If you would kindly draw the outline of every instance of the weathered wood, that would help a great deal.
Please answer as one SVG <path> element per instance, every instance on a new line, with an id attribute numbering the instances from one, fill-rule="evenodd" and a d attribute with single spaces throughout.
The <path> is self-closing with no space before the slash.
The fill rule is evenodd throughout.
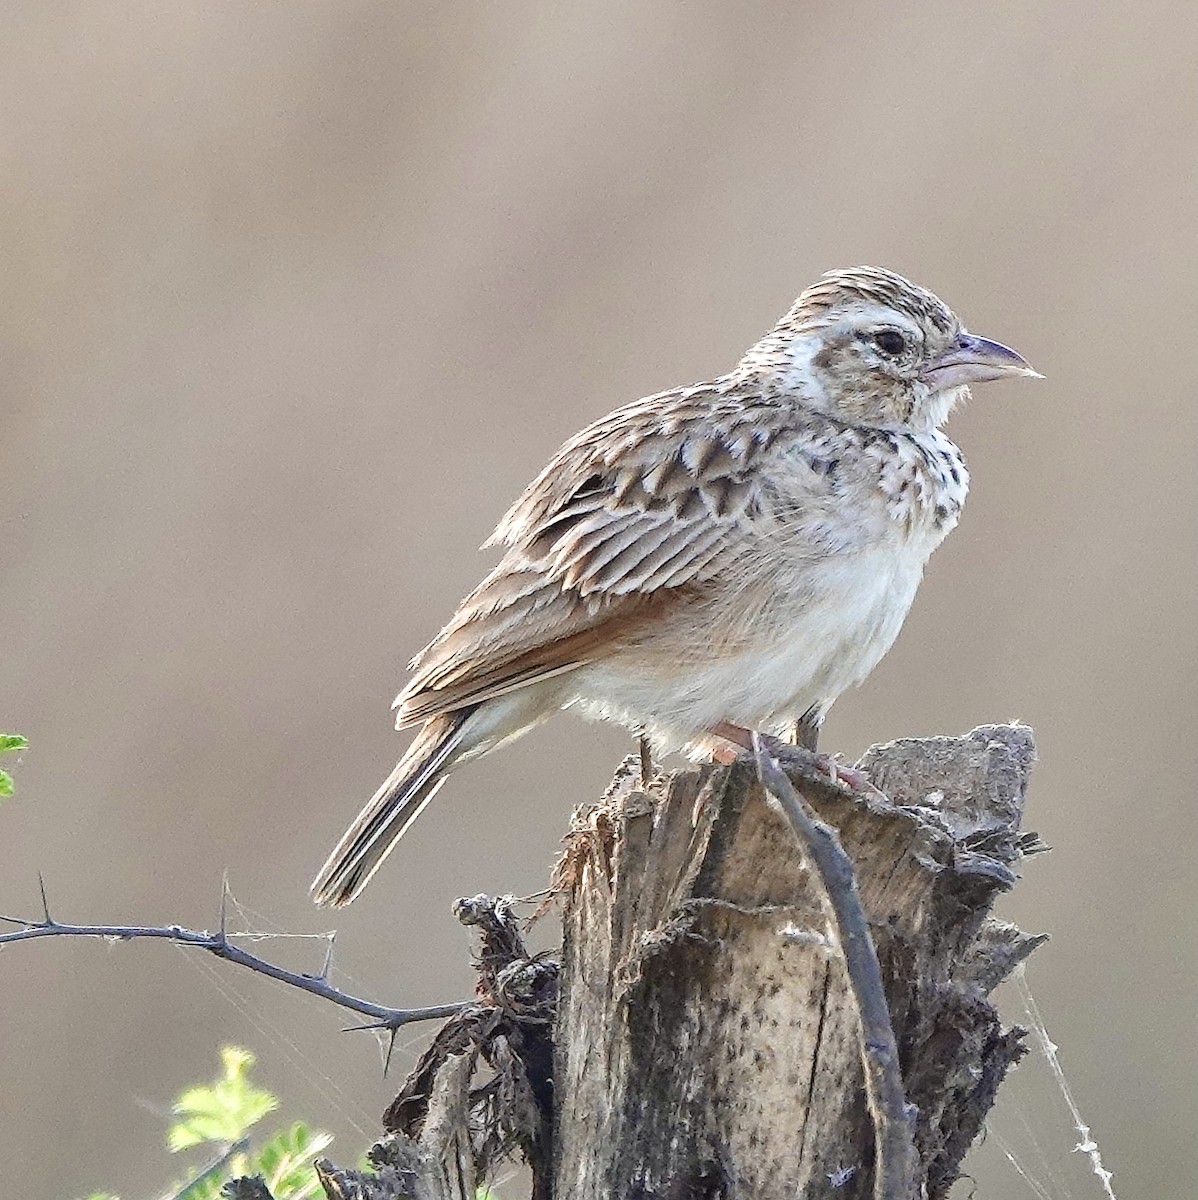
<path id="1" fill-rule="evenodd" d="M 678 772 L 642 793 L 632 764 L 600 804 L 580 810 L 572 833 L 554 1078 L 556 1122 L 555 1200 L 716 1197 L 732 1200 L 870 1196 L 873 1135 L 865 1105 L 856 1021 L 841 960 L 829 948 L 819 890 L 790 827 L 767 805 L 750 764 Z M 870 750 L 860 764 L 891 800 L 803 789 L 822 819 L 834 826 L 852 859 L 882 966 L 908 1100 L 917 1106 L 918 1177 L 932 1199 L 945 1195 L 1009 1065 L 1022 1054 L 1022 1030 L 1004 1030 L 986 995 L 1040 941 L 987 918 L 994 896 L 1014 882 L 1013 867 L 1025 846 L 1018 830 L 1034 746 L 1026 726 L 985 726 L 961 738 L 902 741 Z"/>
<path id="2" fill-rule="evenodd" d="M 472 1184 L 473 1166 L 468 1167 L 466 1177 L 460 1173 L 461 1161 L 455 1151 L 459 1144 L 458 1134 L 451 1134 L 449 1148 L 438 1144 L 427 1146 L 398 1135 L 387 1136 L 370 1151 L 371 1169 L 337 1168 L 324 1158 L 315 1162 L 316 1173 L 327 1200 L 474 1200 L 475 1194 Z M 261 1196 L 229 1192 L 230 1185 L 226 1185 L 225 1194 L 229 1200 L 272 1200 L 268 1192 Z M 458 1063 L 447 1063 L 446 1084 L 452 1090 L 454 1072 Z M 429 1127 L 445 1134 L 447 1128 L 433 1119 Z M 432 1118 L 440 1115 L 440 1105 L 433 1105 Z M 451 1110 L 456 1098 L 450 1098 Z"/>
<path id="3" fill-rule="evenodd" d="M 823 891 L 791 826 L 763 794 L 752 763 L 678 771 L 640 790 L 641 764 L 633 758 L 621 769 L 603 801 L 577 811 L 556 882 L 565 899 L 562 963 L 527 954 L 507 901 L 477 897 L 454 906 L 461 921 L 482 931 L 478 998 L 443 1026 L 383 1119 L 389 1134 L 372 1152 L 376 1171 L 339 1170 L 320 1163 L 320 1181 L 329 1200 L 467 1200 L 502 1155 L 517 1148 L 533 1168 L 533 1200 L 862 1200 L 872 1194 L 874 1132 L 865 1100 L 858 1010 L 850 996 L 843 958 L 827 927 Z M 1019 857 L 1040 846 L 1019 829 L 1034 746 L 1029 728 L 984 725 L 963 737 L 898 741 L 869 750 L 859 765 L 885 794 L 855 794 L 808 774 L 794 776 L 797 789 L 850 855 L 882 973 L 907 1101 L 916 1107 L 913 1197 L 944 1198 L 1007 1070 L 1024 1053 L 1022 1029 L 1004 1029 L 987 995 L 1042 941 L 988 916 L 995 895 L 1014 884 Z"/>
<path id="4" fill-rule="evenodd" d="M 369 1153 L 371 1169 L 337 1168 L 326 1160 L 316 1162 L 318 1179 L 328 1200 L 475 1200 L 478 1183 L 492 1175 L 497 1165 L 517 1152 L 532 1165 L 532 1200 L 546 1200 L 551 1153 L 551 1031 L 557 996 L 558 963 L 549 957 L 528 955 L 509 898 L 476 897 L 457 901 L 453 909 L 460 922 L 479 931 L 482 945 L 474 964 L 479 974 L 475 1001 L 464 1006 L 439 1030 L 383 1116 L 384 1137 Z M 226 1185 L 230 1200 L 272 1200 L 261 1181 L 242 1180 Z"/>
<path id="5" fill-rule="evenodd" d="M 865 1098 L 873 1131 L 873 1200 L 904 1200 L 914 1191 L 918 1164 L 914 1139 L 917 1110 L 907 1101 L 898 1047 L 869 920 L 860 900 L 855 869 L 834 828 L 819 819 L 779 765 L 763 747 L 758 736 L 754 735 L 757 774 L 772 801 L 778 806 L 801 841 L 806 859 L 818 874 L 830 941 L 845 970 L 856 1018 L 858 1053 L 863 1069 Z"/>

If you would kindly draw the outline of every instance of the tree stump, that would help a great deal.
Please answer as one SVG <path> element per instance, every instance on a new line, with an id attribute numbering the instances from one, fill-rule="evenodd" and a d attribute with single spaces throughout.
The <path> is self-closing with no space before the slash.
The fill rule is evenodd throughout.
<path id="1" fill-rule="evenodd" d="M 326 1195 L 374 1200 L 467 1200 L 498 1155 L 517 1147 L 533 1169 L 533 1200 L 853 1200 L 874 1195 L 874 1132 L 865 1098 L 857 1013 L 842 960 L 827 925 L 821 887 L 791 826 L 767 800 L 752 762 L 688 769 L 657 777 L 642 791 L 637 763 L 628 761 L 600 802 L 577 810 L 556 880 L 565 900 L 561 965 L 527 955 L 505 902 L 459 901 L 459 916 L 483 930 L 478 1003 L 446 1024 L 386 1115 L 379 1176 L 321 1168 Z M 1024 1030 L 1003 1027 L 988 995 L 1041 941 L 989 916 L 996 895 L 1014 884 L 1017 861 L 1040 844 L 1019 829 L 1035 744 L 1027 726 L 996 724 L 959 737 L 902 740 L 870 749 L 859 764 L 884 795 L 863 795 L 805 776 L 795 784 L 849 853 L 881 966 L 907 1099 L 916 1109 L 910 1188 L 892 1200 L 946 1195 L 1009 1067 L 1024 1054 Z"/>
<path id="2" fill-rule="evenodd" d="M 678 772 L 642 792 L 628 769 L 600 803 L 575 815 L 573 881 L 566 908 L 555 1073 L 557 1154 L 552 1195 L 559 1200 L 726 1197 L 730 1200 L 872 1196 L 873 1133 L 865 1102 L 855 1012 L 842 962 L 829 945 L 820 891 L 791 828 L 765 800 L 751 763 Z M 801 789 L 850 854 L 882 967 L 908 1101 L 918 1107 L 916 1187 L 934 1199 L 946 1194 L 1009 1066 L 1023 1054 L 1023 1031 L 1004 1030 L 987 994 L 1041 941 L 988 917 L 995 895 L 1014 883 L 1013 866 L 1029 844 L 1018 832 L 1035 744 L 1026 726 L 985 726 L 961 738 L 907 739 L 871 749 L 859 764 L 888 798 L 864 799 L 827 787 Z"/>

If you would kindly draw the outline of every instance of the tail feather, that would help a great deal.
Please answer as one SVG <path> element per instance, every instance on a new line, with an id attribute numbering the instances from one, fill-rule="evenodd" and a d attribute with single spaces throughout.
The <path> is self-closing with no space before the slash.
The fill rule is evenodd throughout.
<path id="1" fill-rule="evenodd" d="M 359 814 L 330 855 L 310 888 L 316 904 L 344 906 L 359 894 L 395 844 L 440 788 L 454 762 L 466 748 L 461 745 L 471 707 L 429 720 L 384 782 Z"/>

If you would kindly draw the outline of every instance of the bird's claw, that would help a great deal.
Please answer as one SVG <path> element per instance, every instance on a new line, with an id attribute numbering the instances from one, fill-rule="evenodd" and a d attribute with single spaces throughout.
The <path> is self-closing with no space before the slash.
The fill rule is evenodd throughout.
<path id="1" fill-rule="evenodd" d="M 814 759 L 817 766 L 825 771 L 834 785 L 843 784 L 856 793 L 875 791 L 867 772 L 842 762 L 833 756 L 825 754 L 817 754 Z"/>
<path id="2" fill-rule="evenodd" d="M 782 765 L 793 765 L 812 773 L 826 776 L 834 786 L 843 786 L 856 793 L 871 794 L 876 790 L 867 773 L 859 768 L 846 764 L 830 754 L 813 752 L 801 746 L 797 746 L 771 735 L 759 734 L 758 739 L 763 750 Z"/>

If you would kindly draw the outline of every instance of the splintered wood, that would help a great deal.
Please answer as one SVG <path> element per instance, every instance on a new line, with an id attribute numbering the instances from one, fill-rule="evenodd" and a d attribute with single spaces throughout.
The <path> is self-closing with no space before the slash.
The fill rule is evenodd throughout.
<path id="1" fill-rule="evenodd" d="M 873 1133 L 865 1101 L 856 1014 L 840 955 L 826 923 L 821 891 L 792 829 L 764 796 L 751 764 L 684 770 L 656 780 L 646 795 L 633 768 L 619 775 L 604 800 L 577 813 L 561 875 L 568 887 L 554 1073 L 555 1143 L 552 1195 L 558 1200 L 849 1198 L 872 1196 Z M 1035 753 L 1030 729 L 1014 725 L 982 727 L 963 737 L 905 740 L 870 749 L 860 764 L 885 796 L 864 797 L 795 782 L 822 820 L 835 827 L 852 861 L 882 967 L 908 1101 L 919 1109 L 915 1137 L 919 1163 L 911 1195 L 945 1196 L 1009 1066 L 1023 1054 L 1023 1030 L 1004 1029 L 987 995 L 1041 941 L 989 917 L 992 902 L 1015 881 L 1014 865 L 1035 842 L 1019 832 L 1028 775 Z"/>

